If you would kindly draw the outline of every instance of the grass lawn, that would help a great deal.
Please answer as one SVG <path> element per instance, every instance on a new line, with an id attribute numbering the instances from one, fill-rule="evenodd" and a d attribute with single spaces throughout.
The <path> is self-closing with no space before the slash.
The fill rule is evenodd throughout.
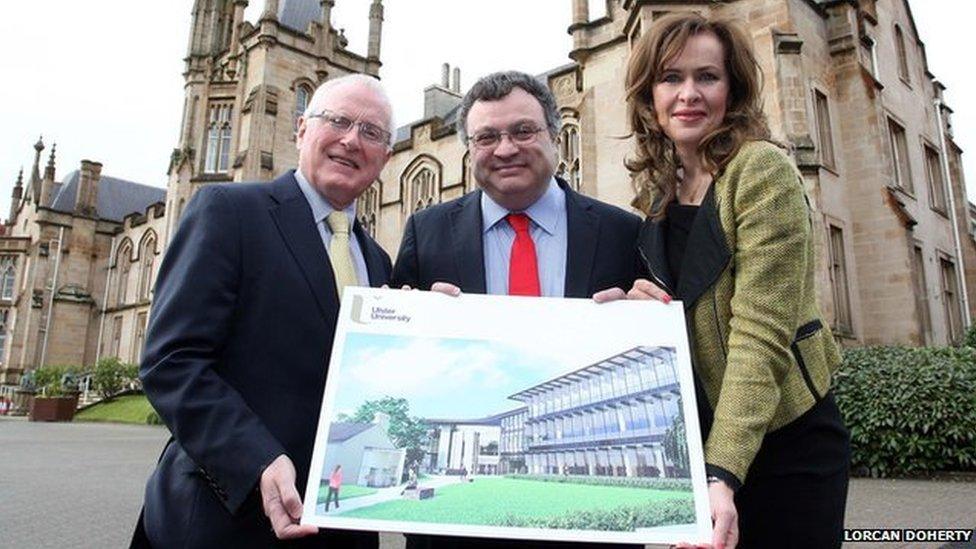
<path id="1" fill-rule="evenodd" d="M 373 488 L 357 486 L 357 485 L 344 484 L 340 486 L 339 497 L 340 501 L 344 500 L 373 494 L 377 492 L 377 489 Z M 328 493 L 328 483 L 323 483 L 320 487 L 318 498 L 318 504 L 324 503 Z"/>
<path id="2" fill-rule="evenodd" d="M 154 411 L 145 396 L 140 394 L 131 394 L 114 398 L 110 401 L 100 402 L 76 414 L 73 421 L 109 422 L 139 424 L 146 424 L 147 416 Z"/>
<path id="3" fill-rule="evenodd" d="M 685 501 L 689 507 L 693 507 L 693 495 L 689 492 L 670 491 L 610 486 L 597 486 L 510 479 L 499 477 L 478 477 L 473 483 L 450 485 L 436 489 L 434 498 L 426 500 L 395 500 L 342 513 L 341 516 L 386 520 L 401 520 L 425 522 L 443 522 L 459 524 L 492 524 L 508 514 L 531 517 L 550 517 L 576 511 L 610 509 L 617 506 L 642 505 L 669 500 Z"/>

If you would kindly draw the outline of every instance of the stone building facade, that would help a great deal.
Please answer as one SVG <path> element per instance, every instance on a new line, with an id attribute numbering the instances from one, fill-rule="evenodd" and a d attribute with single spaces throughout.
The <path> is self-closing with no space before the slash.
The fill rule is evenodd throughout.
<path id="1" fill-rule="evenodd" d="M 814 210 L 819 299 L 836 336 L 845 344 L 939 344 L 959 338 L 968 314 L 965 298 L 976 290 L 976 254 L 961 166 L 961 151 L 952 140 L 951 109 L 941 101 L 943 88 L 927 68 L 924 45 L 918 36 L 907 0 L 655 0 L 606 0 L 604 16 L 589 21 L 588 0 L 569 0 L 561 9 L 572 10 L 570 62 L 538 76 L 554 90 L 562 117 L 560 173 L 580 192 L 628 208 L 633 189 L 623 162 L 633 149 L 626 125 L 623 78 L 632 43 L 657 17 L 674 10 L 713 12 L 736 19 L 752 37 L 765 78 L 764 102 L 774 138 L 788 147 L 804 177 Z M 379 75 L 383 11 L 382 0 L 371 0 L 366 55 L 355 53 L 330 19 L 335 0 L 267 0 L 256 24 L 242 19 L 248 0 L 195 0 L 185 66 L 184 109 L 179 138 L 171 155 L 167 188 L 154 195 L 144 186 L 100 175 L 101 165 L 87 161 L 60 184 L 54 181 L 54 163 L 41 176 L 39 144 L 29 182 L 14 184 L 12 210 L 0 237 L 0 383 L 15 383 L 21 372 L 45 363 L 91 364 L 100 355 L 139 360 L 155 270 L 188 199 L 203 185 L 269 179 L 296 164 L 295 124 L 316 86 L 330 78 L 356 72 Z M 453 129 L 462 92 L 459 71 L 445 66 L 441 81 L 424 89 L 425 117 L 398 129 L 393 158 L 359 202 L 359 220 L 394 255 L 407 217 L 416 210 L 463 195 L 474 187 L 468 154 Z M 959 218 L 957 247 L 953 221 Z"/>

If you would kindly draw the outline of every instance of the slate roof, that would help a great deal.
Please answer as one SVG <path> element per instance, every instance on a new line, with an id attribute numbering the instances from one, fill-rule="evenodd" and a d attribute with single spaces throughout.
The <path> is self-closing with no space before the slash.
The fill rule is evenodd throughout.
<path id="1" fill-rule="evenodd" d="M 158 202 L 165 202 L 166 190 L 108 176 L 102 175 L 98 183 L 97 204 L 96 210 L 99 218 L 121 223 L 126 215 L 133 213 L 144 213 L 147 207 Z M 61 183 L 55 183 L 53 191 L 52 210 L 70 213 L 74 210 L 80 176 L 79 171 L 75 170 L 69 173 Z"/>
<path id="2" fill-rule="evenodd" d="M 343 442 L 363 432 L 376 425 L 372 423 L 342 422 L 335 422 L 331 424 L 329 431 L 328 442 Z"/>
<path id="3" fill-rule="evenodd" d="M 321 9 L 319 0 L 285 0 L 280 2 L 277 16 L 280 23 L 290 28 L 299 32 L 306 32 L 310 22 L 314 21 L 318 21 L 321 14 Z"/>

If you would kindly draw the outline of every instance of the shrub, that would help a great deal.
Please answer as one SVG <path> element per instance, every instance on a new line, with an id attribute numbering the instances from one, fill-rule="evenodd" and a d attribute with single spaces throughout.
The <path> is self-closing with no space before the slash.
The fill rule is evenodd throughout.
<path id="1" fill-rule="evenodd" d="M 641 477 L 615 477 L 580 475 L 554 475 L 532 474 L 513 474 L 505 476 L 512 479 L 602 486 L 611 486 L 665 490 L 689 491 L 692 489 L 691 480 L 687 478 L 663 478 Z"/>
<path id="2" fill-rule="evenodd" d="M 694 523 L 696 519 L 694 505 L 689 497 L 663 501 L 650 505 L 636 505 L 613 508 L 570 512 L 555 517 L 534 517 L 507 515 L 497 522 L 497 526 L 544 528 L 612 531 L 634 531 L 639 528 L 648 528 L 662 526 Z"/>
<path id="3" fill-rule="evenodd" d="M 145 422 L 148 425 L 163 425 L 161 418 L 156 410 L 151 410 L 147 415 Z"/>
<path id="4" fill-rule="evenodd" d="M 976 348 L 976 324 L 973 324 L 967 329 L 963 339 L 962 345 L 966 347 Z"/>
<path id="5" fill-rule="evenodd" d="M 125 389 L 128 384 L 136 380 L 138 375 L 138 368 L 136 365 L 123 363 L 116 357 L 107 357 L 99 360 L 94 369 L 92 377 L 92 382 L 94 387 L 104 398 L 109 399 Z"/>
<path id="6" fill-rule="evenodd" d="M 38 368 L 33 371 L 33 382 L 34 386 L 38 391 L 42 391 L 45 396 L 51 397 L 62 396 L 70 392 L 78 390 L 78 381 L 81 374 L 80 368 L 73 366 L 53 365 Z"/>
<path id="7" fill-rule="evenodd" d="M 950 470 L 974 470 L 976 464 L 976 348 L 963 347 L 918 348 L 888 347 L 856 348 L 845 351 L 843 368 L 836 375 L 835 396 L 852 440 L 852 465 L 854 469 L 878 477 Z"/>

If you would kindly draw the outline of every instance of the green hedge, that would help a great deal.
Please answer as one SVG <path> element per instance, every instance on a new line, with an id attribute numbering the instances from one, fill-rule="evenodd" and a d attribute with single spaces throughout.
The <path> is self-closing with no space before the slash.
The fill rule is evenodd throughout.
<path id="1" fill-rule="evenodd" d="M 844 354 L 844 365 L 835 377 L 835 395 L 852 440 L 852 465 L 854 472 L 879 477 L 920 474 L 929 472 L 955 470 L 976 470 L 976 349 L 965 346 L 936 348 L 872 347 L 847 349 Z"/>
<path id="2" fill-rule="evenodd" d="M 585 511 L 576 511 L 553 517 L 534 517 L 507 515 L 495 524 L 499 526 L 609 531 L 634 531 L 639 528 L 695 523 L 695 512 L 693 503 L 690 497 L 663 501 L 653 505 L 640 505 Z"/>
<path id="3" fill-rule="evenodd" d="M 685 478 L 622 477 L 593 476 L 585 475 L 554 475 L 532 474 L 513 474 L 505 476 L 514 479 L 602 486 L 616 486 L 634 488 L 643 488 L 663 490 L 671 490 L 688 491 L 692 490 L 691 479 Z"/>

